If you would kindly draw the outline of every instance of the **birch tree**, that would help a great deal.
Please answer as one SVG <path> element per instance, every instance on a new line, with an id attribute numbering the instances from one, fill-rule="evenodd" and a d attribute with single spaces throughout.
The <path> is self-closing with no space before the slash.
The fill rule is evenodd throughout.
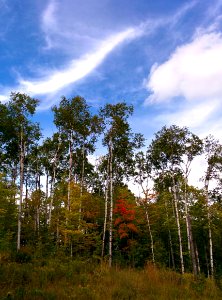
<path id="1" fill-rule="evenodd" d="M 150 238 L 151 245 L 152 259 L 153 264 L 155 264 L 155 260 L 154 245 L 153 235 L 150 223 L 149 209 L 149 205 L 151 190 L 150 182 L 152 179 L 152 170 L 151 163 L 149 159 L 148 153 L 144 154 L 143 152 L 140 152 L 136 154 L 135 159 L 135 182 L 140 185 L 138 186 L 141 188 L 143 197 L 142 202 L 140 200 L 140 204 L 142 204 L 144 208 L 146 217 L 148 230 Z"/>
<path id="2" fill-rule="evenodd" d="M 131 130 L 128 122 L 128 118 L 132 115 L 133 111 L 133 107 L 129 106 L 125 103 L 118 103 L 114 105 L 110 104 L 105 105 L 105 107 L 100 110 L 100 114 L 104 121 L 105 130 L 104 131 L 103 145 L 107 148 L 106 162 L 108 163 L 107 170 L 108 174 L 107 175 L 108 184 L 107 185 L 107 195 L 105 198 L 105 207 L 107 207 L 107 201 L 109 201 L 109 209 L 105 209 L 105 212 L 109 213 L 109 265 L 111 268 L 112 262 L 113 225 L 113 209 L 114 205 L 113 200 L 113 186 L 119 184 L 126 178 L 131 174 L 133 174 L 133 153 L 134 149 L 140 148 L 143 143 L 143 139 L 142 135 L 137 134 L 133 134 Z M 105 240 L 104 235 L 106 231 L 104 229 L 103 234 L 103 240 Z M 105 218 L 106 221 L 106 215 Z"/>
<path id="3" fill-rule="evenodd" d="M 40 138 L 40 132 L 39 125 L 31 121 L 30 117 L 34 115 L 38 102 L 38 100 L 32 98 L 25 94 L 17 93 L 12 93 L 10 99 L 10 100 L 7 104 L 11 121 L 12 130 L 14 131 L 14 139 L 15 143 L 17 143 L 19 151 L 18 153 L 19 161 L 19 172 L 20 196 L 18 208 L 18 221 L 17 244 L 17 250 L 20 250 L 21 244 L 21 232 L 22 212 L 23 196 L 24 174 L 24 169 L 25 157 L 28 144 L 29 145 Z"/>
<path id="4" fill-rule="evenodd" d="M 213 136 L 208 136 L 204 141 L 204 151 L 207 162 L 207 169 L 205 173 L 204 180 L 204 184 L 205 198 L 207 210 L 208 227 L 209 243 L 210 265 L 210 272 L 212 277 L 214 274 L 214 266 L 213 247 L 213 243 L 212 230 L 211 221 L 210 206 L 211 206 L 209 194 L 209 185 L 212 180 L 213 182 L 213 179 L 217 180 L 221 171 L 222 163 L 222 146 L 218 141 L 213 138 Z"/>
<path id="5" fill-rule="evenodd" d="M 184 139 L 184 131 L 176 126 L 174 125 L 169 128 L 164 126 L 160 131 L 155 134 L 155 138 L 152 142 L 149 148 L 151 162 L 159 173 L 160 171 L 159 175 L 165 173 L 163 172 L 168 172 L 171 178 L 172 182 L 172 195 L 173 195 L 175 211 L 177 228 L 179 245 L 179 250 L 181 269 L 181 273 L 184 274 L 184 269 L 183 246 L 182 241 L 181 228 L 178 203 L 179 201 L 177 193 L 176 180 L 177 170 L 178 166 L 182 161 L 182 156 L 184 151 L 183 147 Z"/>

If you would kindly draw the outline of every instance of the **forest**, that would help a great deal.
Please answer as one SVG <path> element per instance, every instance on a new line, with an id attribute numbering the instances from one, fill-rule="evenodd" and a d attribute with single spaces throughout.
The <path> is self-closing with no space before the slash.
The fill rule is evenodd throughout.
<path id="1" fill-rule="evenodd" d="M 192 284 L 196 283 L 192 297 L 185 293 L 173 298 L 149 297 L 136 294 L 136 289 L 130 289 L 130 274 L 122 273 L 128 283 L 124 290 L 114 290 L 111 298 L 107 295 L 106 299 L 197 299 L 201 293 L 202 283 L 209 280 L 216 283 L 219 290 L 222 286 L 222 169 L 222 144 L 211 135 L 201 139 L 187 128 L 174 125 L 163 127 L 155 134 L 150 144 L 146 145 L 145 139 L 142 134 L 132 132 L 129 121 L 134 108 L 125 102 L 104 105 L 94 114 L 84 98 L 77 96 L 70 98 L 62 97 L 58 105 L 52 107 L 54 121 L 57 131 L 50 137 L 42 137 L 41 125 L 33 121 L 39 101 L 25 94 L 14 92 L 6 103 L 0 103 L 0 268 L 3 296 L 9 292 L 4 278 L 9 278 L 13 268 L 19 278 L 19 269 L 23 274 L 18 282 L 14 279 L 10 289 L 17 292 L 15 299 L 67 299 L 65 295 L 45 298 L 41 295 L 40 288 L 31 296 L 20 286 L 30 279 L 27 271 L 33 263 L 37 264 L 39 275 L 47 264 L 48 273 L 53 260 L 55 269 L 58 282 L 72 273 L 77 276 L 85 296 L 77 295 L 71 299 L 98 299 L 84 282 L 89 277 L 78 274 L 87 269 L 98 277 L 96 285 L 108 275 L 106 285 L 117 277 L 108 272 L 119 270 L 119 274 L 128 268 L 134 272 L 144 271 L 152 274 L 155 285 L 155 278 L 165 278 L 168 286 L 175 280 L 179 286 L 179 278 L 192 277 Z M 188 180 L 193 160 L 199 156 L 203 157 L 206 168 L 204 172 L 198 175 L 202 183 L 203 189 L 190 185 Z M 100 141 L 106 153 L 97 158 L 94 165 L 89 159 L 89 155 L 95 155 Z M 132 193 L 128 186 L 129 181 L 138 186 L 141 192 L 139 196 Z M 176 278 L 170 279 L 165 275 L 157 275 L 167 270 Z M 216 294 L 208 294 L 205 299 L 222 299 Z M 65 272 L 58 261 L 62 261 L 66 267 Z M 146 283 L 152 287 L 152 278 Z M 7 298 L 14 299 L 9 293 Z M 146 284 L 140 279 L 140 284 Z"/>

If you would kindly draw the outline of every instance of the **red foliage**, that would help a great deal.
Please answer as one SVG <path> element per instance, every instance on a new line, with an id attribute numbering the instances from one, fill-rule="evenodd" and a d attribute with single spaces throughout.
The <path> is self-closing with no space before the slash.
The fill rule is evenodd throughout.
<path id="1" fill-rule="evenodd" d="M 118 227 L 117 231 L 120 238 L 120 239 L 127 238 L 128 238 L 130 233 L 138 233 L 138 230 L 136 226 L 133 222 L 135 222 L 135 210 L 133 206 L 133 204 L 129 204 L 125 199 L 124 199 L 117 200 L 114 210 L 114 213 L 116 216 L 114 223 L 115 226 Z"/>

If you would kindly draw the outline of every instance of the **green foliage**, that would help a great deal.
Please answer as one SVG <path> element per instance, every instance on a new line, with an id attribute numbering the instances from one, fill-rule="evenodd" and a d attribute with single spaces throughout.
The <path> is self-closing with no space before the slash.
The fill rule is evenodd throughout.
<path id="1" fill-rule="evenodd" d="M 4 253 L 14 248 L 15 246 L 14 242 L 15 242 L 16 227 L 17 217 L 17 210 L 15 202 L 15 199 L 16 187 L 7 181 L 5 176 L 2 174 L 0 174 L 0 253 Z M 14 243 L 14 247 L 13 246 Z"/>
<path id="2" fill-rule="evenodd" d="M 131 270 L 133 275 L 141 279 L 141 285 L 132 281 L 131 275 L 122 270 L 117 273 L 99 269 L 86 271 L 86 264 L 76 261 L 77 258 L 87 261 L 101 261 L 103 234 L 105 230 L 105 255 L 108 251 L 109 237 L 108 229 L 112 231 L 113 244 L 112 248 L 114 264 L 143 268 L 147 262 L 152 260 L 152 245 L 154 249 L 156 265 L 180 270 L 179 242 L 177 220 L 180 225 L 185 271 L 192 271 L 188 242 L 186 222 L 188 216 L 192 229 L 193 242 L 200 270 L 207 277 L 209 273 L 209 225 L 212 231 L 213 251 L 216 278 L 219 285 L 222 275 L 222 256 L 221 252 L 222 236 L 221 224 L 222 220 L 222 181 L 221 176 L 222 148 L 219 142 L 210 137 L 202 141 L 185 127 L 172 126 L 163 128 L 157 132 L 148 149 L 135 154 L 135 150 L 143 146 L 144 139 L 141 134 L 132 133 L 129 120 L 133 112 L 133 107 L 125 103 L 107 104 L 94 115 L 84 98 L 77 96 L 70 99 L 63 97 L 58 106 L 53 106 L 54 120 L 58 130 L 52 137 L 46 138 L 41 145 L 37 144 L 41 134 L 38 124 L 31 121 L 39 101 L 24 94 L 12 93 L 8 103 L 0 105 L 0 215 L 0 263 L 14 261 L 15 275 L 10 283 L 13 288 L 13 295 L 8 297 L 19 299 L 56 299 L 58 294 L 61 300 L 69 296 L 61 287 L 67 281 L 76 287 L 70 293 L 74 299 L 99 299 L 103 293 L 109 299 L 146 299 L 142 291 L 147 289 L 141 274 Z M 198 293 L 204 296 L 206 290 L 212 283 L 200 276 L 194 279 L 179 276 L 174 273 L 165 273 L 149 266 L 149 272 L 153 275 L 152 282 L 146 278 L 150 292 L 150 299 L 161 299 L 162 295 L 156 291 L 155 280 L 158 288 L 159 281 L 163 285 L 159 273 L 170 286 L 169 275 L 177 288 L 171 290 L 167 295 L 173 299 L 183 299 L 184 295 L 191 299 Z M 189 185 L 187 180 L 193 158 L 202 153 L 203 149 L 208 167 L 205 176 L 205 190 L 199 190 Z M 108 153 L 102 157 L 96 169 L 89 161 L 88 154 L 95 152 L 97 137 L 103 132 L 102 141 Z M 126 180 L 133 178 L 142 187 L 144 199 L 138 199 L 127 189 Z M 16 252 L 17 222 L 21 220 L 21 249 Z M 113 285 L 109 292 L 105 291 L 97 276 L 101 279 L 104 274 L 104 284 Z M 30 268 L 34 266 L 35 272 L 40 272 L 36 285 L 35 276 L 25 266 Z M 107 195 L 107 223 L 104 230 L 105 208 L 105 195 Z M 52 286 L 61 280 L 60 292 L 54 292 Z M 209 180 L 215 180 L 216 188 L 208 191 Z M 62 259 L 61 267 L 55 262 L 49 260 L 58 256 Z M 154 191 L 146 184 L 150 180 L 154 181 Z M 183 296 L 179 291 L 180 284 L 185 289 Z M 178 207 L 178 217 L 176 216 L 175 199 Z M 118 278 L 119 284 L 114 280 L 114 274 Z M 43 183 L 47 177 L 47 188 Z M 147 222 L 147 211 L 149 215 L 149 226 Z M 24 165 L 24 175 L 20 172 Z M 24 287 L 19 286 L 19 282 L 24 283 Z M 19 195 L 21 204 L 18 209 Z M 92 288 L 93 283 L 98 286 Z M 9 291 L 4 290 L 6 296 Z M 76 260 L 70 262 L 69 258 Z M 20 184 L 20 196 L 18 189 Z"/>

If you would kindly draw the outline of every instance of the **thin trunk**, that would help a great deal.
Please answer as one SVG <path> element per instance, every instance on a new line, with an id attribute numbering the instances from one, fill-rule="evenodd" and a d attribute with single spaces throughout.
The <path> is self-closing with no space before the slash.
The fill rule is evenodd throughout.
<path id="1" fill-rule="evenodd" d="M 28 179 L 26 175 L 25 182 L 25 217 L 28 217 L 29 216 L 28 209 Z"/>
<path id="2" fill-rule="evenodd" d="M 109 180 L 109 160 L 108 158 L 107 171 L 107 176 L 105 190 L 105 205 L 104 222 L 103 230 L 102 247 L 102 258 L 104 257 L 105 249 L 105 239 L 107 224 L 107 220 L 108 204 L 108 196 Z"/>
<path id="3" fill-rule="evenodd" d="M 193 235 L 192 230 L 190 216 L 188 212 L 186 219 L 187 219 L 187 220 L 189 235 L 190 252 L 192 263 L 193 269 L 193 273 L 196 277 L 198 273 L 197 260 L 194 244 Z"/>
<path id="4" fill-rule="evenodd" d="M 56 226 L 56 245 L 58 249 L 59 246 L 59 220 L 57 217 Z"/>
<path id="5" fill-rule="evenodd" d="M 213 277 L 214 273 L 213 253 L 213 248 L 212 235 L 211 224 L 211 220 L 209 206 L 209 197 L 208 193 L 209 185 L 209 180 L 210 179 L 206 178 L 205 183 L 205 197 L 207 208 L 207 212 L 208 226 L 209 244 L 210 263 L 211 276 Z"/>
<path id="6" fill-rule="evenodd" d="M 27 204 L 28 194 L 28 179 L 26 175 L 25 182 L 25 210 L 27 208 Z"/>
<path id="7" fill-rule="evenodd" d="M 205 253 L 205 257 L 206 263 L 207 271 L 208 279 L 210 276 L 209 263 L 207 253 L 206 245 L 204 245 Z"/>
<path id="8" fill-rule="evenodd" d="M 23 190 L 24 172 L 24 156 L 25 146 L 23 132 L 23 128 L 21 129 L 20 138 L 20 198 L 18 210 L 18 224 L 17 243 L 17 251 L 19 251 L 21 247 L 21 224 L 22 210 L 23 194 Z"/>
<path id="9" fill-rule="evenodd" d="M 196 277 L 197 273 L 197 265 L 195 251 L 193 237 L 191 223 L 190 215 L 189 212 L 188 207 L 187 190 L 187 177 L 186 175 L 185 182 L 185 191 L 184 195 L 185 201 L 185 206 L 186 222 L 186 226 L 188 242 L 188 249 L 190 257 L 192 262 L 193 273 Z M 188 173 L 186 170 L 186 174 Z"/>
<path id="10" fill-rule="evenodd" d="M 80 199 L 79 214 L 79 230 L 80 228 L 81 221 L 82 207 L 82 202 L 83 190 L 84 184 L 85 168 L 85 148 L 83 144 L 82 153 L 82 167 L 81 178 L 80 193 Z"/>
<path id="11" fill-rule="evenodd" d="M 170 250 L 171 258 L 172 262 L 173 270 L 175 270 L 175 262 L 174 255 L 173 246 L 171 233 L 170 229 L 168 230 L 169 236 Z"/>
<path id="12" fill-rule="evenodd" d="M 56 163 L 54 160 L 53 167 L 53 175 L 51 181 L 51 191 L 50 198 L 49 213 L 49 218 L 48 223 L 50 227 L 51 224 L 52 208 L 53 204 L 54 196 L 55 180 L 56 174 Z"/>
<path id="13" fill-rule="evenodd" d="M 39 195 L 36 212 L 37 216 L 37 232 L 39 236 L 40 220 L 40 214 L 41 198 L 41 187 L 40 174 L 38 174 L 37 188 L 39 192 Z"/>
<path id="14" fill-rule="evenodd" d="M 172 238 L 170 229 L 169 224 L 169 216 L 167 204 L 166 200 L 165 199 L 165 204 L 167 219 L 168 229 L 169 239 L 170 249 L 171 257 L 173 268 L 174 271 L 175 269 L 175 262 L 173 248 Z"/>
<path id="15" fill-rule="evenodd" d="M 49 183 L 49 175 L 47 170 L 46 173 L 46 193 L 45 191 L 46 196 L 45 211 L 45 221 L 47 224 L 47 219 L 48 209 L 47 205 L 48 207 L 48 197 Z"/>
<path id="16" fill-rule="evenodd" d="M 35 213 L 35 227 L 34 225 L 35 232 L 39 233 L 39 203 L 40 199 L 38 197 L 36 200 L 35 206 L 36 204 Z M 40 184 L 39 175 L 37 170 L 36 168 L 35 181 L 35 192 L 40 191 Z M 40 197 L 40 194 L 37 196 Z"/>
<path id="17" fill-rule="evenodd" d="M 81 180 L 81 197 L 83 194 L 84 181 L 85 171 L 85 148 L 83 144 L 82 155 L 82 165 Z"/>
<path id="18" fill-rule="evenodd" d="M 46 193 L 45 191 L 46 195 L 46 199 L 48 199 L 48 195 L 49 185 L 49 175 L 47 170 L 46 172 Z"/>
<path id="19" fill-rule="evenodd" d="M 110 168 L 109 167 L 110 179 L 110 212 L 109 229 L 109 267 L 113 266 L 112 265 L 112 239 L 113 227 L 112 229 L 113 223 L 113 175 L 112 164 L 113 160 L 112 145 L 112 139 L 110 139 L 109 152 L 110 158 L 109 162 Z"/>
<path id="20" fill-rule="evenodd" d="M 72 144 L 72 135 L 71 135 L 69 143 L 69 170 L 68 187 L 67 208 L 69 212 L 70 210 L 70 197 L 71 189 L 72 173 L 73 161 Z"/>
<path id="21" fill-rule="evenodd" d="M 200 274 L 200 270 L 201 272 L 200 267 L 199 255 L 196 243 L 195 245 L 195 252 L 197 264 L 197 269 L 199 274 Z"/>
<path id="22" fill-rule="evenodd" d="M 154 265 L 155 265 L 155 261 L 154 248 L 153 237 L 150 225 L 149 214 L 148 215 L 147 203 L 145 203 L 145 210 L 147 222 L 148 229 L 150 237 L 151 243 L 151 244 L 152 260 Z M 147 199 L 146 200 L 147 202 Z"/>
<path id="23" fill-rule="evenodd" d="M 185 190 L 184 194 L 185 202 L 185 208 L 186 222 L 187 238 L 188 242 L 187 240 L 189 254 L 191 258 L 191 252 L 190 237 L 190 232 L 188 216 L 188 210 L 187 195 L 187 178 L 185 178 Z"/>
<path id="24" fill-rule="evenodd" d="M 14 188 L 16 184 L 17 172 L 17 166 L 14 166 L 13 170 L 12 171 L 12 185 Z M 13 195 L 13 198 L 16 203 L 16 191 Z"/>
<path id="25" fill-rule="evenodd" d="M 208 221 L 209 241 L 209 247 L 210 259 L 210 263 L 211 275 L 213 278 L 214 273 L 214 269 L 213 256 L 213 247 L 212 236 L 211 223 L 210 216 L 209 207 L 207 207 L 207 213 Z"/>
<path id="26" fill-rule="evenodd" d="M 49 227 L 51 224 L 52 208 L 53 207 L 54 197 L 55 182 L 56 178 L 56 174 L 57 162 L 59 157 L 58 157 L 61 144 L 61 142 L 59 142 L 58 147 L 55 154 L 53 162 L 53 175 L 51 181 L 50 201 L 49 210 Z M 60 137 L 59 135 L 59 139 L 60 141 Z"/>
<path id="27" fill-rule="evenodd" d="M 148 185 L 149 179 L 147 175 L 146 181 L 146 185 L 144 188 L 143 183 L 144 179 L 141 172 L 139 174 L 139 179 L 140 185 L 142 189 L 143 193 L 145 197 L 145 201 L 144 205 L 147 222 L 147 225 L 150 237 L 151 243 L 152 260 L 154 265 L 155 265 L 154 245 L 152 232 L 151 229 L 149 215 L 147 206 L 148 202 L 148 190 L 149 192 Z"/>
<path id="28" fill-rule="evenodd" d="M 182 243 L 181 230 L 179 216 L 178 205 L 178 201 L 176 193 L 176 186 L 174 177 L 172 174 L 173 184 L 173 193 L 175 209 L 176 216 L 176 220 L 178 232 L 179 246 L 180 257 L 181 269 L 181 273 L 184 274 L 184 268 L 183 251 Z"/>

